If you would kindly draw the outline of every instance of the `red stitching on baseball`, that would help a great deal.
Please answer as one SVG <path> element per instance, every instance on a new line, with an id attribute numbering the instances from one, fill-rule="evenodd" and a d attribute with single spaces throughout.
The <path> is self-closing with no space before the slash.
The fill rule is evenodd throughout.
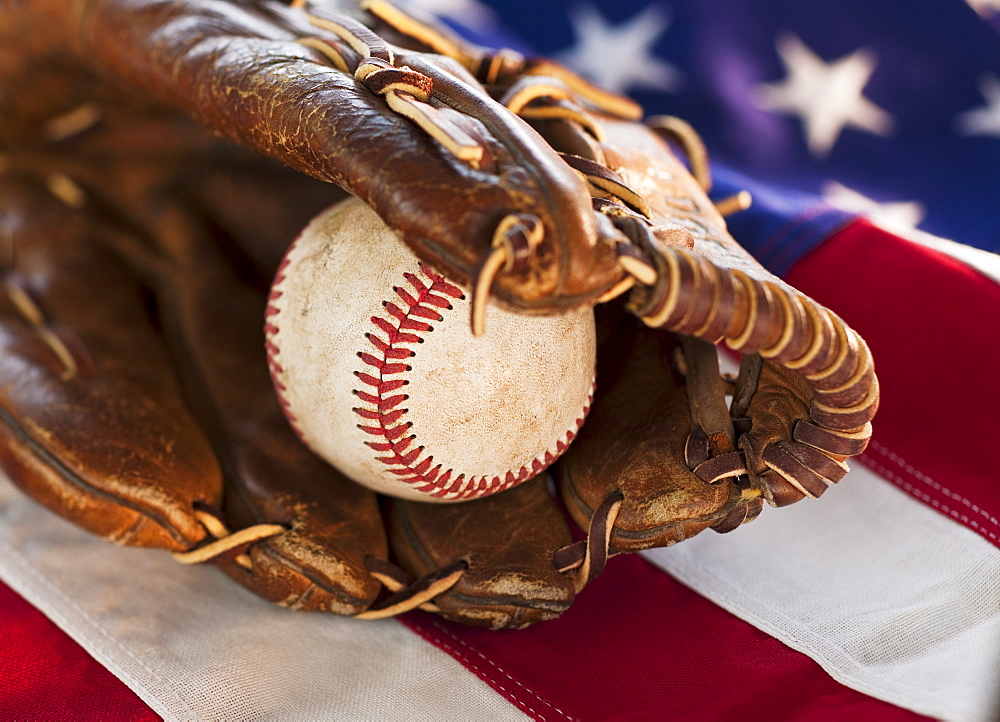
<path id="1" fill-rule="evenodd" d="M 269 374 L 273 383 L 281 410 L 293 431 L 302 443 L 308 448 L 313 449 L 299 427 L 297 418 L 292 412 L 285 394 L 287 388 L 277 377 L 283 372 L 283 368 L 276 360 L 281 350 L 274 341 L 274 336 L 279 332 L 279 327 L 270 321 L 265 321 L 264 327 L 265 335 L 265 348 Z M 298 243 L 297 238 L 287 250 L 286 254 L 277 268 L 265 312 L 265 319 L 269 319 L 280 314 L 280 310 L 272 304 L 284 294 L 277 287 L 286 279 L 285 272 L 290 262 L 291 253 Z"/>
<path id="2" fill-rule="evenodd" d="M 408 397 L 405 393 L 388 396 L 390 392 L 403 388 L 409 381 L 398 377 L 411 369 L 403 360 L 416 354 L 404 345 L 422 343 L 422 336 L 434 330 L 430 322 L 442 321 L 441 310 L 451 309 L 451 299 L 464 298 L 463 291 L 429 268 L 421 264 L 420 268 L 425 280 L 412 273 L 403 274 L 409 286 L 393 288 L 399 301 L 385 301 L 384 306 L 391 320 L 376 316 L 370 317 L 376 332 L 365 334 L 374 351 L 359 351 L 358 356 L 373 372 L 355 372 L 355 376 L 365 388 L 355 390 L 356 396 L 376 409 L 354 408 L 354 412 L 365 421 L 357 426 L 365 433 L 379 439 L 364 442 L 379 455 L 375 457 L 388 467 L 386 471 L 430 496 L 460 499 L 491 494 L 516 485 L 533 477 L 548 467 L 573 439 L 588 414 L 593 395 L 593 387 L 576 426 L 567 432 L 564 439 L 557 442 L 557 454 L 550 452 L 515 471 L 509 469 L 503 477 L 467 477 L 434 463 L 433 454 L 422 458 L 424 447 L 414 445 L 415 436 L 409 433 L 412 423 L 406 420 L 407 409 L 401 406 Z"/>

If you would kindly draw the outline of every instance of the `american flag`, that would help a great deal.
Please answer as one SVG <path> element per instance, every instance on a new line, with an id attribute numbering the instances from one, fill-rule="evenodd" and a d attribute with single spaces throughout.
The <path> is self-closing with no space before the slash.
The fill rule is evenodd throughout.
<path id="1" fill-rule="evenodd" d="M 1000 196 L 1000 1 L 974 0 L 797 2 L 792 0 L 619 0 L 613 3 L 578 0 L 414 0 L 476 40 L 558 58 L 599 84 L 637 98 L 649 113 L 679 114 L 701 131 L 712 155 L 718 196 L 749 188 L 755 207 L 731 218 L 730 229 L 766 266 L 841 315 L 867 338 L 877 361 L 884 396 L 873 443 L 847 477 L 819 502 L 773 511 L 729 536 L 704 534 L 673 548 L 616 560 L 563 617 L 522 632 L 491 633 L 441 622 L 421 613 L 375 624 L 291 614 L 262 604 L 209 569 L 178 569 L 159 553 L 107 548 L 0 485 L 0 655 L 0 718 L 53 718 L 661 719 L 838 720 L 1000 720 L 1000 488 L 995 436 L 1000 430 Z"/>
<path id="2" fill-rule="evenodd" d="M 993 252 L 1000 252 L 1000 3 L 995 0 L 947 0 L 905 5 L 889 0 L 816 4 L 782 0 L 743 3 L 736 0 L 623 0 L 613 3 L 584 0 L 512 0 L 486 2 L 490 9 L 458 0 L 433 0 L 439 11 L 460 21 L 467 17 L 482 28 L 485 13 L 517 35 L 503 37 L 523 50 L 556 57 L 599 84 L 634 97 L 651 113 L 671 113 L 687 119 L 703 134 L 726 185 L 753 185 L 755 181 L 815 194 L 836 209 L 869 215 L 881 224 L 903 232 L 919 230 Z"/>

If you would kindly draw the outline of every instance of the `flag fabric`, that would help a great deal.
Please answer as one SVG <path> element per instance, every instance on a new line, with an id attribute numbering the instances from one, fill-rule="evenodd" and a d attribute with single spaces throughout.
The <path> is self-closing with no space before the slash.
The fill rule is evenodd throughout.
<path id="1" fill-rule="evenodd" d="M 554 55 L 639 98 L 651 112 L 674 112 L 694 122 L 723 163 L 715 168 L 718 193 L 750 187 L 757 205 L 730 223 L 735 236 L 793 285 L 835 310 L 868 340 L 876 360 L 883 397 L 872 445 L 822 498 L 774 511 L 726 536 L 706 532 L 675 547 L 614 560 L 562 618 L 523 631 L 498 633 L 450 624 L 422 613 L 376 623 L 290 612 L 267 605 L 211 568 L 180 568 L 164 553 L 107 546 L 43 510 L 0 481 L 0 718 L 169 719 L 331 718 L 406 719 L 721 719 L 1000 720 L 1000 477 L 994 457 L 1000 422 L 1000 286 L 988 276 L 994 255 L 973 251 L 986 273 L 933 249 L 929 230 L 964 242 L 962 248 L 996 249 L 1000 235 L 1000 129 L 991 133 L 1000 102 L 987 78 L 1000 72 L 996 2 L 935 1 L 901 13 L 882 0 L 830 4 L 704 0 L 602 4 L 495 2 L 492 7 L 453 0 L 435 0 L 434 9 L 489 40 Z M 795 73 L 845 73 L 833 86 L 851 91 L 826 111 L 840 117 L 824 121 L 811 114 L 827 97 Z M 592 54 L 608 64 L 616 51 L 630 62 L 616 69 L 591 63 Z"/>
<path id="2" fill-rule="evenodd" d="M 422 614 L 370 624 L 273 608 L 209 568 L 181 568 L 161 552 L 113 547 L 81 532 L 0 483 L 0 578 L 69 633 L 95 659 L 90 659 L 10 592 L 0 595 L 5 693 L 0 696 L 0 718 L 159 716 L 171 719 L 316 718 L 568 719 L 655 718 L 669 713 L 702 720 L 738 716 L 754 719 L 914 719 L 921 715 L 954 720 L 995 720 L 1000 676 L 1000 508 L 987 429 L 997 428 L 996 336 L 982 333 L 976 322 L 1000 322 L 1000 287 L 956 262 L 860 221 L 845 228 L 793 267 L 788 278 L 842 312 L 869 337 L 883 380 L 884 401 L 874 447 L 844 480 L 818 500 L 772 511 L 730 535 L 702 534 L 674 548 L 615 560 L 563 618 L 520 632 L 496 633 L 445 623 Z M 927 288 L 940 289 L 945 321 L 913 311 L 926 302 Z M 886 279 L 881 253 L 898 269 Z M 858 264 L 859 245 L 875 254 Z"/>
<path id="3" fill-rule="evenodd" d="M 517 31 L 503 38 L 528 53 L 539 53 L 563 60 L 604 87 L 632 95 L 650 114 L 667 113 L 685 117 L 704 137 L 714 159 L 755 179 L 815 193 L 832 205 L 872 215 L 897 230 L 920 230 L 990 251 L 1000 251 L 1000 10 L 999 0 L 940 0 L 902 5 L 894 0 L 843 0 L 826 4 L 789 0 L 618 0 L 614 3 L 589 0 L 485 0 L 490 9 L 461 0 L 418 0 L 438 8 L 458 21 Z M 489 30 L 480 33 L 485 43 L 493 40 Z"/>

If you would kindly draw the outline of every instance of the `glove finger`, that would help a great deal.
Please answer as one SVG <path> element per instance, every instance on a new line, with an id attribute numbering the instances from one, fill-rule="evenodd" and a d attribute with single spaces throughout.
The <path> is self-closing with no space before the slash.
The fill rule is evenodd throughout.
<path id="1" fill-rule="evenodd" d="M 736 452 L 726 451 L 726 459 L 720 462 L 711 448 L 693 454 L 692 468 L 698 476 L 711 483 L 724 475 L 748 474 L 752 485 L 772 504 L 780 506 L 807 496 L 816 497 L 846 473 L 845 459 L 864 450 L 871 433 L 871 420 L 878 408 L 878 386 L 871 357 L 862 339 L 829 311 L 780 283 L 757 280 L 737 270 L 720 268 L 685 252 L 671 251 L 663 256 L 674 269 L 663 272 L 674 278 L 677 296 L 684 299 L 699 286 L 719 285 L 716 305 L 709 304 L 705 315 L 691 314 L 680 320 L 680 311 L 665 308 L 666 297 L 639 294 L 638 313 L 650 324 L 710 341 L 723 334 L 726 345 L 743 353 L 743 365 L 730 412 L 734 419 Z"/>
<path id="2" fill-rule="evenodd" d="M 750 417 L 754 427 L 748 439 L 757 439 L 747 464 L 750 475 L 759 475 L 779 464 L 764 460 L 768 445 L 800 436 L 796 443 L 809 444 L 829 458 L 839 460 L 861 452 L 870 430 L 870 422 L 878 408 L 878 385 L 871 356 L 863 340 L 834 314 L 770 274 L 730 237 L 721 216 L 699 185 L 662 142 L 640 127 L 607 121 L 608 147 L 614 150 L 615 172 L 636 195 L 646 200 L 652 222 L 642 225 L 634 217 L 626 223 L 653 260 L 655 280 L 634 290 L 629 306 L 648 325 L 717 344 L 722 342 L 745 357 L 759 356 L 777 371 L 764 374 L 762 384 L 744 383 L 732 414 L 737 417 L 751 407 L 762 412 L 761 417 Z M 783 427 L 766 422 L 767 393 L 785 394 L 787 407 L 773 410 L 773 417 L 794 422 Z M 794 449 L 795 457 L 803 461 L 812 455 Z M 674 178 L 673 183 L 654 183 L 653 178 Z M 801 412 L 799 403 L 807 404 L 808 413 Z M 668 223 L 681 228 L 674 230 L 664 228 Z M 794 475 L 783 468 L 783 477 Z"/>
<path id="3" fill-rule="evenodd" d="M 219 238 L 210 238 L 197 218 L 181 208 L 163 214 L 159 234 L 170 255 L 172 276 L 163 286 L 163 314 L 169 320 L 185 383 L 222 463 L 226 482 L 225 517 L 231 528 L 240 529 L 262 525 L 280 525 L 281 531 L 238 550 L 246 555 L 225 565 L 228 574 L 266 599 L 291 608 L 355 614 L 369 607 L 382 587 L 368 570 L 368 557 L 386 559 L 387 545 L 375 495 L 345 478 L 309 451 L 295 436 L 274 394 L 263 350 L 265 296 L 238 278 L 235 265 L 221 255 Z M 228 549 L 224 558 L 231 560 L 234 552 Z"/>
<path id="4" fill-rule="evenodd" d="M 495 243 L 518 244 L 523 224 L 532 227 L 530 253 L 511 255 L 511 268 L 497 279 L 495 292 L 501 299 L 522 309 L 548 311 L 585 305 L 622 278 L 610 245 L 595 243 L 603 227 L 596 222 L 583 181 L 515 115 L 496 104 L 458 63 L 449 57 L 408 51 L 400 54 L 358 22 L 328 11 L 315 16 L 303 9 L 259 2 L 238 4 L 190 0 L 165 4 L 104 0 L 91 3 L 82 21 L 75 15 L 73 2 L 52 0 L 72 46 L 96 70 L 186 112 L 208 128 L 319 179 L 335 182 L 373 206 L 382 218 L 412 246 L 417 255 L 460 283 L 469 284 Z M 461 189 L 462 203 L 454 203 L 456 190 Z"/>
<path id="5" fill-rule="evenodd" d="M 163 347 L 144 307 L 145 292 L 122 261 L 105 246 L 112 232 L 84 210 L 69 207 L 33 181 L 8 177 L 0 178 L 0 232 L 4 249 L 3 293 L 0 297 L 0 364 L 5 382 L 0 389 L 0 454 L 4 468 L 29 495 L 81 527 L 119 543 L 186 551 L 207 536 L 196 508 L 216 506 L 221 492 L 220 474 L 209 445 L 185 407 Z"/>
<path id="6" fill-rule="evenodd" d="M 739 446 L 746 460 L 746 467 L 767 501 L 774 506 L 784 506 L 807 497 L 816 499 L 848 473 L 847 459 L 864 451 L 871 436 L 871 418 L 877 410 L 878 388 L 870 357 L 865 349 L 847 364 L 856 364 L 853 374 L 856 380 L 839 385 L 841 390 L 826 394 L 810 389 L 809 380 L 772 362 L 761 362 L 759 374 L 750 374 L 743 395 L 747 401 L 733 406 L 733 414 L 738 424 L 742 416 L 747 431 L 739 437 Z M 822 401 L 838 396 L 834 406 L 825 405 Z"/>
<path id="7" fill-rule="evenodd" d="M 415 577 L 422 577 L 460 561 L 466 569 L 452 588 L 432 599 L 435 610 L 449 620 L 493 628 L 523 628 L 538 622 L 557 617 L 569 608 L 575 596 L 575 573 L 560 571 L 554 561 L 555 552 L 572 544 L 569 529 L 548 491 L 543 476 L 498 494 L 458 504 L 438 504 L 393 500 L 390 521 L 390 537 L 393 551 L 403 569 Z"/>
<path id="8" fill-rule="evenodd" d="M 559 463 L 557 471 L 563 500 L 575 523 L 587 530 L 596 511 L 613 493 L 620 492 L 623 498 L 610 538 L 611 553 L 644 549 L 675 544 L 721 521 L 731 513 L 739 502 L 740 492 L 730 478 L 711 485 L 695 475 L 685 463 L 685 444 L 694 427 L 683 375 L 674 365 L 680 342 L 675 335 L 649 329 L 619 308 L 603 307 L 597 315 L 602 338 L 598 362 L 598 388 L 588 420 Z"/>
<path id="9" fill-rule="evenodd" d="M 769 274 L 729 237 L 723 222 L 692 178 L 680 171 L 679 163 L 662 152 L 657 157 L 649 146 L 643 153 L 641 163 L 672 170 L 679 183 L 656 194 L 632 167 L 617 170 L 628 182 L 645 183 L 654 219 L 662 217 L 690 229 L 691 250 L 666 243 L 633 219 L 626 221 L 639 246 L 646 249 L 653 261 L 655 279 L 633 291 L 629 307 L 648 325 L 713 344 L 721 342 L 744 355 L 744 370 L 738 381 L 731 413 L 737 423 L 728 449 L 706 447 L 688 456 L 696 475 L 708 482 L 747 473 L 754 488 L 774 505 L 788 503 L 803 495 L 818 496 L 826 484 L 839 480 L 847 470 L 842 460 L 863 450 L 877 406 L 878 386 L 865 342 L 833 314 Z M 703 417 L 709 407 L 719 405 L 689 383 L 699 434 L 706 431 Z M 669 215 L 670 198 L 683 195 L 692 198 L 689 211 L 698 215 L 695 223 L 686 212 Z"/>
<path id="10" fill-rule="evenodd" d="M 562 486 L 569 509 L 581 524 L 617 489 L 625 495 L 611 537 L 612 550 L 644 548 L 674 542 L 708 525 L 725 532 L 757 516 L 765 499 L 776 506 L 818 494 L 846 473 L 845 458 L 864 449 L 879 391 L 865 342 L 831 313 L 769 274 L 733 241 L 702 186 L 710 183 L 698 143 L 675 123 L 669 126 L 669 137 L 681 136 L 700 184 L 649 128 L 596 116 L 599 139 L 561 119 L 536 123 L 550 141 L 585 157 L 566 157 L 589 180 L 597 209 L 607 214 L 622 234 L 621 261 L 635 281 L 628 308 L 648 325 L 666 332 L 659 354 L 634 348 L 611 379 L 602 370 L 591 418 L 562 465 Z M 712 345 L 723 341 L 746 358 L 732 408 L 727 410 Z M 662 359 L 677 344 L 682 348 L 679 366 Z M 620 420 L 633 414 L 641 421 L 634 423 Z"/>

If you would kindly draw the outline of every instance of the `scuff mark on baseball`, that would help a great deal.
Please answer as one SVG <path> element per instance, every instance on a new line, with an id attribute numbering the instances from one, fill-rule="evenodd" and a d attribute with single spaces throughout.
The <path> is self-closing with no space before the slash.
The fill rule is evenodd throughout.
<path id="1" fill-rule="evenodd" d="M 526 317 L 490 305 L 486 335 L 473 338 L 469 325 L 468 293 L 420 262 L 372 210 L 354 198 L 325 210 L 307 226 L 289 250 L 276 275 L 270 297 L 265 326 L 268 358 L 274 384 L 288 419 L 302 440 L 314 451 L 355 481 L 384 494 L 424 501 L 449 502 L 482 497 L 512 487 L 540 473 L 564 451 L 584 421 L 593 397 L 596 341 L 593 314 L 589 309 L 552 317 Z"/>

